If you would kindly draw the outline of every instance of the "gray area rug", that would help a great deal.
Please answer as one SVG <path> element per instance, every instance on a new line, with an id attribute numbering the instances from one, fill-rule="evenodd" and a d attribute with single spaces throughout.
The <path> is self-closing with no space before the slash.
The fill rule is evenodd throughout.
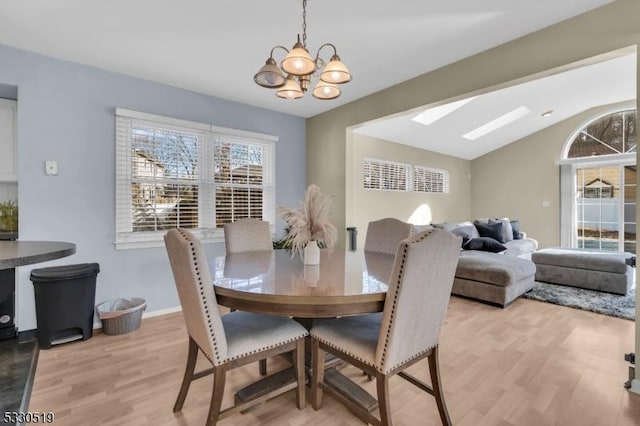
<path id="1" fill-rule="evenodd" d="M 635 288 L 633 288 L 624 296 L 566 286 L 540 282 L 536 282 L 533 289 L 523 295 L 524 298 L 546 302 L 555 304 L 594 312 L 602 314 L 631 320 L 635 320 Z"/>

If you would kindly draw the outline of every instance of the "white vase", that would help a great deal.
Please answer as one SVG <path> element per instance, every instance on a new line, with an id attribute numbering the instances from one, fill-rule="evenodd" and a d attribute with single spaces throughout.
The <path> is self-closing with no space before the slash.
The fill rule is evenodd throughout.
<path id="1" fill-rule="evenodd" d="M 312 240 L 307 243 L 304 249 L 303 257 L 303 261 L 305 265 L 318 265 L 320 262 L 320 249 L 317 244 L 316 240 Z"/>
<path id="2" fill-rule="evenodd" d="M 305 284 L 309 287 L 316 287 L 320 277 L 320 269 L 319 265 L 305 265 L 303 269 L 303 276 Z"/>

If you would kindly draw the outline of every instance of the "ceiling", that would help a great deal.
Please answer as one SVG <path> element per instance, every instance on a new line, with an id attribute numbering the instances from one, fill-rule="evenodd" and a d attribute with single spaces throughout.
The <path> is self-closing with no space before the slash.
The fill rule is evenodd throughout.
<path id="1" fill-rule="evenodd" d="M 272 47 L 278 45 L 292 46 L 297 33 L 301 32 L 301 0 L 246 1 L 238 0 L 31 0 L 0 2 L 0 43 L 66 60 L 90 65 L 194 91 L 303 117 L 310 117 L 450 63 L 605 4 L 611 0 L 560 1 L 556 0 L 519 1 L 507 0 L 395 0 L 342 1 L 338 0 L 309 0 L 307 9 L 308 45 L 313 55 L 321 43 L 332 42 L 355 78 L 343 88 L 343 96 L 333 101 L 318 101 L 308 94 L 301 100 L 287 101 L 276 98 L 275 93 L 254 84 L 253 76 L 266 60 Z"/>
<path id="2" fill-rule="evenodd" d="M 440 107 L 432 109 L 426 107 L 376 121 L 357 128 L 356 132 L 370 136 L 470 160 L 478 157 L 593 107 L 636 99 L 636 54 L 630 54 L 618 58 L 571 70 L 467 99 L 463 102 L 446 104 L 459 107 L 428 126 L 411 120 L 425 110 L 440 111 Z M 463 135 L 514 110 L 524 111 L 525 115 L 506 125 L 474 140 L 466 139 Z M 544 117 L 540 114 L 553 110 L 551 115 Z"/>

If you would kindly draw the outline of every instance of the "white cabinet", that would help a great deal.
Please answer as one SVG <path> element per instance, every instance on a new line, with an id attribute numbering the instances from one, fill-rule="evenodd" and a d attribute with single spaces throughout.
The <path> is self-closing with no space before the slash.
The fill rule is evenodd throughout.
<path id="1" fill-rule="evenodd" d="M 16 101 L 3 99 L 0 99 L 0 182 L 17 182 L 17 137 L 16 132 L 17 122 L 16 118 L 17 110 L 17 106 Z"/>

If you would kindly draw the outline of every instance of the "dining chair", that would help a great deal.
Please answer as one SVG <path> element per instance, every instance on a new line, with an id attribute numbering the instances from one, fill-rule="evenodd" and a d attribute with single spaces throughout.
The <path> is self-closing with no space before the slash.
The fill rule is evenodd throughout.
<path id="1" fill-rule="evenodd" d="M 443 425 L 450 425 L 451 421 L 447 410 L 439 371 L 438 350 L 439 337 L 449 301 L 459 253 L 460 238 L 446 231 L 434 228 L 404 240 L 398 246 L 382 313 L 320 320 L 315 321 L 311 331 L 312 341 L 312 405 L 317 411 L 322 405 L 323 389 L 348 406 L 353 413 L 364 422 L 384 426 L 392 424 L 389 400 L 389 378 L 397 374 L 422 390 L 434 396 Z M 376 380 L 379 414 L 379 419 L 362 407 L 324 385 L 324 357 L 326 351 L 373 376 Z M 403 371 L 423 358 L 428 358 L 431 381 L 429 385 Z"/>
<path id="2" fill-rule="evenodd" d="M 304 327 L 289 318 L 237 311 L 220 316 L 207 260 L 203 252 L 200 241 L 185 229 L 172 229 L 166 233 L 164 238 L 189 337 L 188 356 L 182 384 L 173 409 L 174 413 L 181 411 L 192 381 L 213 373 L 213 387 L 206 425 L 215 425 L 218 420 L 296 388 L 296 406 L 302 410 L 305 406 L 304 339 L 308 334 Z M 227 371 L 263 358 L 292 351 L 296 380 L 254 400 L 236 404 L 226 409 L 221 409 Z M 195 368 L 198 353 L 202 353 L 213 367 L 196 373 Z"/>
<path id="3" fill-rule="evenodd" d="M 273 245 L 269 223 L 255 218 L 243 218 L 233 222 L 224 224 L 223 228 L 224 232 L 226 251 L 226 255 L 233 254 L 260 251 L 273 251 Z M 259 371 L 262 376 L 267 375 L 267 359 L 259 360 Z"/>
<path id="4" fill-rule="evenodd" d="M 366 235 L 364 250 L 369 251 L 394 255 L 400 241 L 410 237 L 412 234 L 413 225 L 394 218 L 384 218 L 376 221 L 369 222 Z"/>
<path id="5" fill-rule="evenodd" d="M 268 222 L 253 218 L 243 218 L 231 223 L 227 223 L 223 225 L 225 239 L 226 253 L 229 254 L 266 250 L 273 251 L 273 246 L 270 226 Z"/>

